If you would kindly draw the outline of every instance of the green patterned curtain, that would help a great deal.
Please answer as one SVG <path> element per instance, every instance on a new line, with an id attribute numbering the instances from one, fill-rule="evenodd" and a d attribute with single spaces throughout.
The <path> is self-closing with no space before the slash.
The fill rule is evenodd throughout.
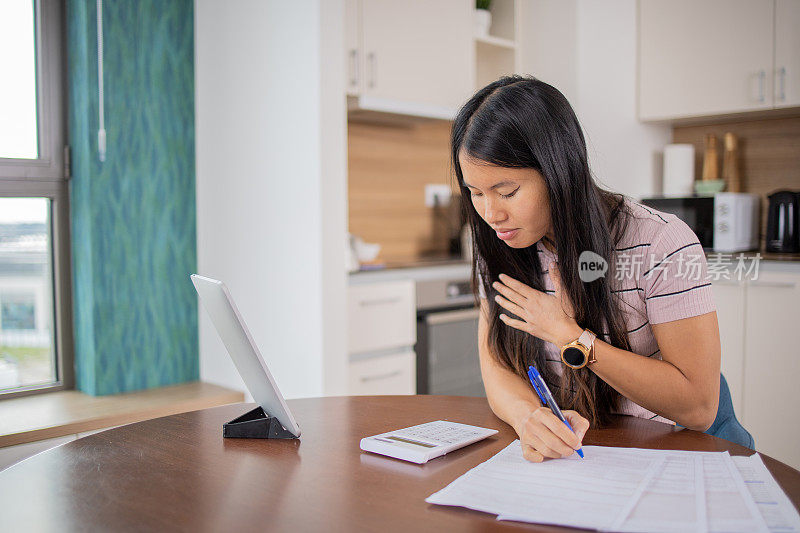
<path id="1" fill-rule="evenodd" d="M 67 0 L 69 119 L 69 141 L 72 152 L 71 207 L 76 380 L 78 389 L 95 396 L 198 380 L 197 299 L 188 275 L 196 270 L 196 233 L 194 125 L 193 0 L 103 0 L 104 106 L 107 137 L 106 161 L 101 162 L 98 153 L 97 0 Z"/>

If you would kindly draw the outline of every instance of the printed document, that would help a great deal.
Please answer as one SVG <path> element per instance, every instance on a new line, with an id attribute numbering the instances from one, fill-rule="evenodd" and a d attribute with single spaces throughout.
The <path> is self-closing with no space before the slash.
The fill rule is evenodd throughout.
<path id="1" fill-rule="evenodd" d="M 746 533 L 752 531 L 767 531 L 767 527 L 748 491 L 728 452 L 697 452 L 666 450 L 628 449 L 630 454 L 651 454 L 665 458 L 666 466 L 647 488 L 620 530 L 628 531 L 677 532 L 681 531 Z"/>
<path id="2" fill-rule="evenodd" d="M 495 514 L 501 519 L 607 530 L 618 528 L 644 489 L 663 463 L 663 459 L 653 455 L 630 457 L 619 448 L 584 446 L 586 459 L 581 459 L 575 454 L 568 458 L 535 464 L 523 459 L 520 443 L 518 439 L 489 460 L 474 468 L 440 491 L 425 500 L 430 503 L 459 506 Z"/>
<path id="3" fill-rule="evenodd" d="M 532 463 L 523 459 L 520 442 L 516 440 L 492 458 L 471 470 L 428 498 L 429 503 L 458 506 L 495 514 L 499 520 L 510 520 L 596 529 L 601 531 L 706 532 L 769 532 L 764 514 L 728 452 L 699 452 L 584 446 L 585 460 L 575 455 L 568 458 Z M 785 511 L 775 523 L 788 523 L 792 515 Z M 761 471 L 748 463 L 751 472 L 765 473 L 774 482 L 768 471 Z M 795 531 L 790 529 L 773 529 L 773 531 Z"/>
<path id="4" fill-rule="evenodd" d="M 748 457 L 741 456 L 731 457 L 767 525 L 772 532 L 800 533 L 800 516 L 796 509 L 769 471 L 758 453 Z"/>

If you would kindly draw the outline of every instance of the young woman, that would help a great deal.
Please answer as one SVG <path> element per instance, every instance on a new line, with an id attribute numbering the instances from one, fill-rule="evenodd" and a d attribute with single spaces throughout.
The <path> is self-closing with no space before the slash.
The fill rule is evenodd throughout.
<path id="1" fill-rule="evenodd" d="M 566 456 L 578 449 L 588 427 L 606 424 L 611 414 L 626 414 L 705 430 L 713 423 L 717 410 L 720 374 L 720 340 L 711 287 L 706 278 L 706 260 L 695 233 L 677 217 L 651 209 L 598 187 L 590 174 L 584 137 L 572 107 L 557 89 L 532 77 L 505 77 L 480 90 L 459 112 L 452 129 L 452 159 L 464 202 L 465 215 L 473 233 L 473 283 L 482 297 L 478 339 L 481 370 L 488 400 L 495 414 L 517 430 L 526 459 L 533 461 Z M 529 364 L 538 368 L 575 431 L 571 432 L 550 410 L 542 407 L 526 376 Z"/>

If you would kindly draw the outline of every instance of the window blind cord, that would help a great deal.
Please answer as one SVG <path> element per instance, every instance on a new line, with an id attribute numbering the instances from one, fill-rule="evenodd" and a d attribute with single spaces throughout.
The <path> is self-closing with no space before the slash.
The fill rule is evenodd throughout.
<path id="1" fill-rule="evenodd" d="M 98 146 L 99 158 L 100 162 L 104 162 L 106 158 L 106 133 L 104 119 L 104 93 L 103 70 L 103 35 L 102 12 L 102 0 L 96 0 L 97 12 L 97 44 L 98 86 L 98 101 L 99 115 Z"/>

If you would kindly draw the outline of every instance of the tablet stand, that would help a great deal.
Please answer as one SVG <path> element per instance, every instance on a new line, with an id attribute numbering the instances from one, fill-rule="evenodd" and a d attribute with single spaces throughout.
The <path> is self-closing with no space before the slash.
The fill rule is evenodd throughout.
<path id="1" fill-rule="evenodd" d="M 274 439 L 293 439 L 297 437 L 283 427 L 277 419 L 266 414 L 262 407 L 259 406 L 254 409 L 235 419 L 223 425 L 223 437 L 230 438 L 251 438 Z"/>

